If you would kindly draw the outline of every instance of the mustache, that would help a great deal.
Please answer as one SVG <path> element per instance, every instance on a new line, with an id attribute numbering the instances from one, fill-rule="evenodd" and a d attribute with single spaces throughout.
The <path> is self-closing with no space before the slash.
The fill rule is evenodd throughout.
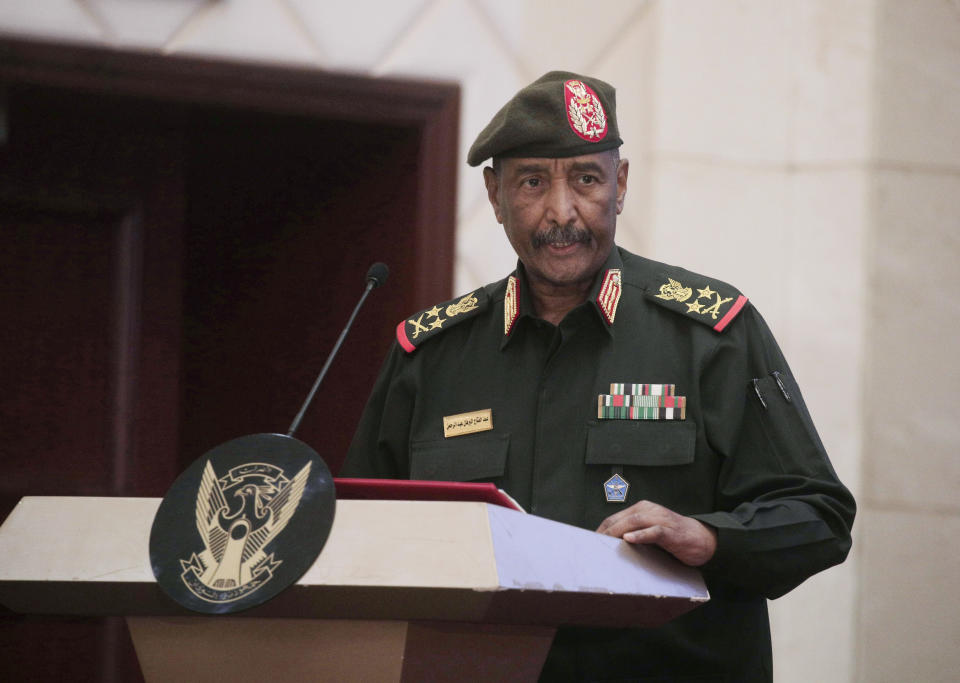
<path id="1" fill-rule="evenodd" d="M 535 233 L 532 239 L 533 246 L 536 248 L 546 245 L 581 243 L 589 243 L 591 239 L 590 233 L 584 229 L 579 229 L 568 224 L 563 226 L 554 226 L 548 230 Z"/>

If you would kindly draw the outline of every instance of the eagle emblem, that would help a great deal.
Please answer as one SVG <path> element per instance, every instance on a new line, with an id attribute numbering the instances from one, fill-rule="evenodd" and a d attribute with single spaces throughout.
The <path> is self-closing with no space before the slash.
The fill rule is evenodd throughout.
<path id="1" fill-rule="evenodd" d="M 282 469 L 267 463 L 253 462 L 233 467 L 224 477 L 218 477 L 208 459 L 204 467 L 196 501 L 196 526 L 205 547 L 198 555 L 195 551 L 188 560 L 181 559 L 181 579 L 189 590 L 204 601 L 215 603 L 230 603 L 249 595 L 270 581 L 282 560 L 275 559 L 273 553 L 267 554 L 265 549 L 276 536 L 282 532 L 296 511 L 307 483 L 311 467 L 310 461 L 290 479 Z"/>
<path id="2" fill-rule="evenodd" d="M 692 289 L 688 287 L 684 287 L 681 283 L 671 278 L 668 278 L 668 283 L 662 284 L 659 290 L 661 292 L 655 296 L 658 298 L 668 300 L 675 300 L 679 302 L 683 302 L 689 299 L 692 294 Z"/>

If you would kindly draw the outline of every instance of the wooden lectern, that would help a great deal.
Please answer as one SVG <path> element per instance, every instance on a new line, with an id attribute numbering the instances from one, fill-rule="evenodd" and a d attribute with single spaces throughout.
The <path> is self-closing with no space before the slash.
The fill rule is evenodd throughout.
<path id="1" fill-rule="evenodd" d="M 330 537 L 318 560 L 296 584 L 265 604 L 235 616 L 196 616 L 171 601 L 158 589 L 149 564 L 148 539 L 159 498 L 24 497 L 0 529 L 0 602 L 17 613 L 126 616 L 146 681 L 301 680 L 326 681 L 509 681 L 536 680 L 557 625 L 655 626 L 687 611 L 710 598 L 699 573 L 656 548 L 636 547 L 612 538 L 487 503 L 457 502 L 339 500 Z"/>

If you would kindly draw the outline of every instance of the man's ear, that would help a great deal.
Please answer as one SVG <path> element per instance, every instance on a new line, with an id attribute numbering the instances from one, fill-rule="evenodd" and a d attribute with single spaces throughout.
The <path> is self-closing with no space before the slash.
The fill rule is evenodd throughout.
<path id="1" fill-rule="evenodd" d="M 500 183 L 499 178 L 495 171 L 490 167 L 485 167 L 483 170 L 484 181 L 486 186 L 488 199 L 492 206 L 498 223 L 503 224 L 503 218 L 500 208 Z"/>
<path id="2" fill-rule="evenodd" d="M 627 182 L 629 166 L 629 161 L 626 159 L 621 159 L 618 164 L 617 173 L 617 201 L 616 203 L 618 216 L 622 212 L 627 188 Z"/>

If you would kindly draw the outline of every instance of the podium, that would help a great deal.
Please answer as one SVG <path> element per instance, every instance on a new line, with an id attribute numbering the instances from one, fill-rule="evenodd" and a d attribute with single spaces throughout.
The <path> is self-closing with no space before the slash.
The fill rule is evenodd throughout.
<path id="1" fill-rule="evenodd" d="M 149 562 L 148 543 L 151 525 L 160 498 L 24 497 L 0 529 L 0 603 L 20 614 L 125 615 L 146 681 L 262 680 L 266 677 L 291 677 L 295 680 L 363 681 L 536 680 L 557 626 L 657 626 L 710 599 L 700 574 L 656 548 L 636 547 L 616 539 L 491 504 L 467 502 L 339 500 L 328 543 L 315 563 L 297 583 L 265 604 L 234 616 L 198 616 L 173 602 L 157 587 Z"/>

